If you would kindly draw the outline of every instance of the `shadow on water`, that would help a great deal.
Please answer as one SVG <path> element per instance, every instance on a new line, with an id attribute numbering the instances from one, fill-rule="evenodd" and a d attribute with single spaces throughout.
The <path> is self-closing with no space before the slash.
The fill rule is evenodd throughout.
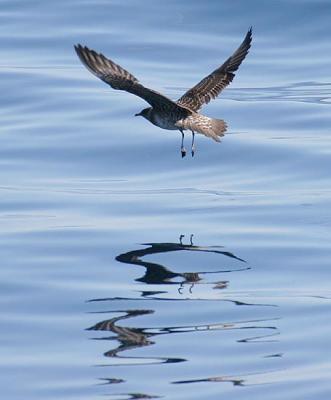
<path id="1" fill-rule="evenodd" d="M 207 276 L 213 274 L 244 272 L 252 270 L 247 261 L 226 250 L 221 246 L 198 246 L 193 243 L 193 235 L 190 236 L 189 243 L 183 243 L 184 235 L 180 235 L 179 242 L 144 243 L 144 248 L 129 251 L 118 255 L 115 259 L 120 263 L 142 267 L 146 270 L 143 276 L 134 280 L 147 285 L 162 285 L 165 289 L 177 285 L 178 298 L 158 296 L 168 294 L 167 290 L 156 291 L 147 289 L 140 291 L 140 297 L 122 297 L 97 298 L 87 301 L 91 303 L 100 304 L 99 302 L 110 305 L 125 301 L 126 306 L 128 301 L 135 303 L 144 300 L 149 300 L 152 307 L 145 308 L 117 309 L 105 312 L 116 315 L 111 318 L 99 321 L 86 331 L 102 332 L 108 335 L 91 338 L 98 341 L 117 342 L 115 347 L 103 353 L 109 361 L 97 365 L 101 367 L 135 366 L 143 368 L 148 365 L 173 364 L 186 362 L 190 363 L 191 359 L 179 356 L 174 357 L 139 355 L 132 356 L 122 354 L 133 350 L 146 348 L 153 345 L 157 345 L 157 338 L 166 335 L 171 335 L 168 340 L 176 344 L 175 334 L 195 334 L 202 335 L 202 346 L 207 337 L 202 334 L 222 332 L 233 332 L 235 343 L 267 343 L 276 342 L 276 338 L 279 334 L 276 323 L 279 318 L 270 315 L 256 318 L 240 318 L 230 321 L 213 321 L 209 323 L 181 323 L 179 318 L 183 318 L 187 302 L 194 301 L 200 305 L 201 301 L 226 302 L 234 306 L 277 307 L 273 304 L 253 304 L 231 299 L 199 296 L 197 299 L 181 298 L 184 294 L 183 289 L 186 285 L 190 288 L 185 294 L 192 294 L 196 285 L 204 284 Z M 164 253 L 177 253 L 183 251 L 200 254 L 204 257 L 215 255 L 227 260 L 231 259 L 236 265 L 232 268 L 227 268 L 208 271 L 180 272 L 163 264 L 144 260 L 145 256 L 157 255 Z M 232 382 L 234 386 L 245 386 L 245 377 L 220 376 L 216 377 L 169 381 L 169 384 L 185 384 L 203 382 Z M 164 320 L 154 314 L 159 313 L 165 301 L 178 302 L 178 310 L 174 314 L 171 320 Z M 146 316 L 151 323 L 147 326 L 125 326 L 125 321 Z M 207 290 L 221 289 L 226 291 L 229 281 L 214 280 L 208 283 Z M 126 379 L 120 378 L 99 378 L 105 384 L 125 383 Z M 129 399 L 158 397 L 141 394 L 126 393 L 122 395 Z M 267 354 L 264 358 L 274 358 L 277 354 Z M 101 309 L 92 314 L 106 314 Z M 239 338 L 235 332 L 243 333 Z"/>

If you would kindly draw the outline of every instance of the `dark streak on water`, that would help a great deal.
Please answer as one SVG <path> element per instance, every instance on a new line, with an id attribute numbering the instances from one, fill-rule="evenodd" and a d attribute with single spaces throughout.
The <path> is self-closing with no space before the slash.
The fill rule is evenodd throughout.
<path id="1" fill-rule="evenodd" d="M 1 395 L 7 399 L 71 399 L 228 399 L 309 400 L 330 398 L 330 262 L 331 192 L 330 188 L 331 10 L 330 1 L 203 1 L 74 0 L 53 2 L 11 0 L 1 2 L 0 14 L 1 58 L 0 217 L 1 295 Z M 250 24 L 254 31 L 253 47 L 231 86 L 204 110 L 206 114 L 227 120 L 230 130 L 220 145 L 198 136 L 196 158 L 179 158 L 180 135 L 163 131 L 132 116 L 146 105 L 141 100 L 127 94 L 111 91 L 83 68 L 72 49 L 78 41 L 110 56 L 150 86 L 176 98 L 224 60 L 237 47 Z"/>

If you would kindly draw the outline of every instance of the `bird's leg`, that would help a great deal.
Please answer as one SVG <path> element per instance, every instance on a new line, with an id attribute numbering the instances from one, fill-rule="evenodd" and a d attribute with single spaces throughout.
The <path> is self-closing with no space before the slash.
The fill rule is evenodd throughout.
<path id="1" fill-rule="evenodd" d="M 195 151 L 194 139 L 195 141 L 195 133 L 194 131 L 190 131 L 192 132 L 192 139 L 191 152 L 193 158 Z"/>
<path id="2" fill-rule="evenodd" d="M 181 152 L 182 158 L 186 156 L 186 151 L 184 147 L 184 134 L 183 130 L 180 130 L 180 131 L 182 135 L 181 148 Z"/>

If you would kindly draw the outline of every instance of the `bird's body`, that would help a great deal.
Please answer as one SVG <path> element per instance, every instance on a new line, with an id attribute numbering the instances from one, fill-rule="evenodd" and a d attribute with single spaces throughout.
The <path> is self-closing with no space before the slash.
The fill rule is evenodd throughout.
<path id="1" fill-rule="evenodd" d="M 210 118 L 199 113 L 201 106 L 217 96 L 232 80 L 236 71 L 247 54 L 251 44 L 252 36 L 251 28 L 247 33 L 245 39 L 233 55 L 226 60 L 222 65 L 189 90 L 176 102 L 157 92 L 145 87 L 130 73 L 101 54 L 80 45 L 75 46 L 76 51 L 81 61 L 87 68 L 92 73 L 115 89 L 127 91 L 140 97 L 149 103 L 151 107 L 146 108 L 136 115 L 142 116 L 153 124 L 163 129 L 170 130 L 179 130 L 182 135 L 182 139 L 181 152 L 183 157 L 186 153 L 183 143 L 185 130 L 190 130 L 192 133 L 192 157 L 194 154 L 194 133 L 199 133 L 211 138 L 219 143 L 227 128 L 225 121 L 218 119 Z"/>
<path id="2" fill-rule="evenodd" d="M 151 107 L 150 107 L 146 116 L 149 121 L 156 126 L 160 127 L 161 129 L 172 130 L 178 130 L 178 126 L 176 126 L 176 123 L 179 122 L 178 117 L 179 116 L 174 113 L 170 114 L 161 110 L 155 110 Z"/>
<path id="3" fill-rule="evenodd" d="M 140 114 L 156 126 L 168 130 L 188 130 L 200 133 L 212 138 L 216 141 L 219 141 L 219 135 L 222 135 L 226 129 L 226 125 L 224 121 L 207 117 L 199 113 L 193 112 L 186 117 L 183 118 L 175 113 L 169 113 L 157 110 L 156 111 L 151 107 L 147 109 L 146 114 Z"/>

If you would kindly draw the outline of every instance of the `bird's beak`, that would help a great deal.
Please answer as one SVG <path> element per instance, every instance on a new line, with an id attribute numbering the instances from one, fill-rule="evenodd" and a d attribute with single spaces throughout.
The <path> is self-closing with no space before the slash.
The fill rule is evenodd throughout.
<path id="1" fill-rule="evenodd" d="M 140 116 L 142 114 L 139 113 L 137 113 L 133 116 Z"/>

